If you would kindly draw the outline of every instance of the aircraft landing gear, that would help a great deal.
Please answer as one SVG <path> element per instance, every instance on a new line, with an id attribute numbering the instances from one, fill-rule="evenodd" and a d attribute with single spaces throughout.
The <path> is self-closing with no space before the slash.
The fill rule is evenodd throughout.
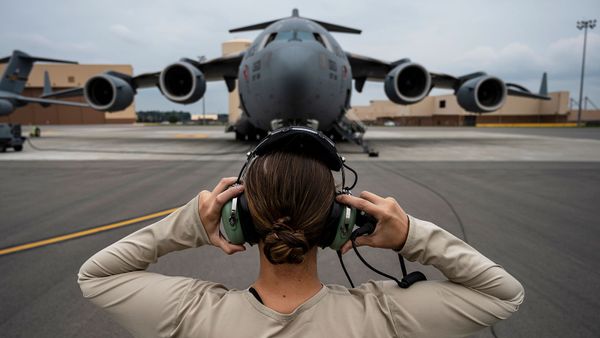
<path id="1" fill-rule="evenodd" d="M 239 132 L 240 131 L 235 131 L 235 139 L 238 141 L 246 141 L 247 139 L 247 135 Z"/>
<path id="2" fill-rule="evenodd" d="M 342 138 L 353 142 L 362 147 L 364 153 L 368 154 L 369 157 L 379 157 L 379 152 L 374 149 L 369 147 L 368 143 L 363 139 L 364 132 L 366 131 L 366 127 L 358 121 L 350 121 L 344 116 L 343 118 L 337 121 L 333 125 L 333 130 Z"/>
<path id="3" fill-rule="evenodd" d="M 256 129 L 257 130 L 252 130 L 248 133 L 242 133 L 238 131 L 235 131 L 235 139 L 238 141 L 259 141 L 265 137 L 266 137 L 267 133 L 268 132 L 264 131 Z"/>

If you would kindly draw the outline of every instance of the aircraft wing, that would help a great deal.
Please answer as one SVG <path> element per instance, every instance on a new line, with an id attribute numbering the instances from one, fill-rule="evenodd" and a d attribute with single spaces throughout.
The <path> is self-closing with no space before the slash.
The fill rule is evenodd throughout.
<path id="1" fill-rule="evenodd" d="M 239 66 L 245 53 L 246 52 L 241 52 L 223 56 L 206 61 L 199 61 L 183 58 L 181 61 L 187 62 L 193 65 L 203 73 L 207 81 L 216 81 L 223 80 L 227 81 L 237 78 Z M 132 78 L 132 83 L 135 89 L 153 87 L 158 85 L 160 72 L 152 72 L 138 75 Z"/>
<path id="2" fill-rule="evenodd" d="M 411 61 L 407 58 L 392 62 L 388 62 L 353 53 L 346 52 L 352 71 L 352 75 L 355 80 L 355 87 L 358 92 L 361 92 L 366 80 L 375 81 L 383 81 L 390 71 L 399 64 Z M 467 80 L 480 76 L 487 75 L 482 72 L 473 73 L 458 77 L 442 73 L 436 73 L 430 72 L 431 80 L 431 88 L 451 89 L 455 91 Z M 507 88 L 507 95 L 538 99 L 550 100 L 545 85 L 545 80 L 544 80 L 539 94 L 534 94 L 524 87 L 513 83 L 505 83 Z"/>
<path id="3" fill-rule="evenodd" d="M 180 60 L 190 63 L 200 70 L 204 74 L 206 81 L 211 81 L 226 80 L 228 87 L 235 84 L 235 80 L 237 77 L 239 66 L 243 57 L 245 52 L 241 52 L 223 56 L 203 62 L 189 59 L 182 59 Z M 129 79 L 134 90 L 158 86 L 159 82 L 160 72 L 148 72 L 130 78 L 125 74 L 112 73 Z M 55 98 L 83 96 L 83 87 L 77 87 L 49 93 L 39 96 L 42 98 Z"/>
<path id="4" fill-rule="evenodd" d="M 382 81 L 388 73 L 392 68 L 391 63 L 381 60 L 348 52 L 345 53 L 349 61 L 351 67 L 353 78 L 358 79 L 367 79 L 373 81 Z"/>
<path id="5" fill-rule="evenodd" d="M 48 105 L 52 104 L 69 106 L 80 107 L 90 107 L 88 104 L 80 102 L 63 101 L 59 100 L 45 99 L 41 98 L 29 97 L 18 95 L 19 96 L 15 96 L 11 97 L 11 98 L 21 102 L 32 103 L 46 104 Z"/>
<path id="6" fill-rule="evenodd" d="M 56 98 L 77 97 L 83 96 L 83 88 L 81 87 L 73 87 L 75 88 L 71 88 L 54 92 L 47 93 L 40 96 L 40 98 L 51 98 L 49 97 Z"/>
<path id="7" fill-rule="evenodd" d="M 209 81 L 214 81 L 229 78 L 237 78 L 238 74 L 239 66 L 246 51 L 241 52 L 227 55 L 203 62 L 197 62 L 196 65 L 204 74 L 208 82 Z"/>

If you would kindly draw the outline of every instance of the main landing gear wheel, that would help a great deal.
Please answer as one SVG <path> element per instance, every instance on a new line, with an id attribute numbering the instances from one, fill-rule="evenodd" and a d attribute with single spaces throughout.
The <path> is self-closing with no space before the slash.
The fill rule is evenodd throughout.
<path id="1" fill-rule="evenodd" d="M 241 133 L 237 131 L 235 133 L 235 139 L 238 141 L 245 141 L 246 139 L 246 135 Z"/>

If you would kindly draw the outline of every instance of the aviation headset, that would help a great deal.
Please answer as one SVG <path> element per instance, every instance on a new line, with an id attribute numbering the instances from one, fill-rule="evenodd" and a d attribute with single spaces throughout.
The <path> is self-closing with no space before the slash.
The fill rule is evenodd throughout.
<path id="1" fill-rule="evenodd" d="M 283 151 L 295 153 L 308 154 L 320 160 L 332 171 L 341 172 L 342 178 L 342 190 L 336 194 L 350 194 L 358 180 L 358 175 L 354 170 L 345 164 L 345 159 L 339 155 L 334 143 L 322 133 L 306 127 L 296 126 L 291 126 L 278 129 L 270 133 L 251 151 L 247 155 L 247 160 L 240 171 L 236 184 L 241 184 L 242 177 L 256 158 L 277 151 Z M 360 260 L 373 271 L 397 282 L 400 287 L 407 288 L 415 282 L 426 279 L 424 275 L 418 271 L 407 275 L 403 257 L 398 253 L 403 277 L 401 281 L 374 268 L 365 261 L 356 248 L 354 241 L 358 236 L 367 235 L 374 231 L 377 222 L 375 218 L 350 206 L 339 203 L 334 199 L 325 226 L 325 235 L 317 244 L 323 248 L 328 247 L 337 251 L 341 265 L 352 287 L 354 285 L 344 265 L 340 249 L 348 240 L 352 241 L 353 248 Z M 252 245 L 258 243 L 260 237 L 256 230 L 252 220 L 246 196 L 242 193 L 225 204 L 221 211 L 221 219 L 227 238 L 231 243 L 240 245 L 247 242 Z M 346 187 L 345 176 L 345 168 L 351 171 L 354 175 L 354 182 L 350 187 Z M 359 229 L 353 230 L 356 225 Z"/>
<path id="2" fill-rule="evenodd" d="M 357 175 L 351 188 L 345 186 L 344 158 L 338 154 L 334 143 L 322 133 L 306 127 L 294 126 L 282 128 L 272 132 L 257 145 L 252 151 L 248 153 L 247 160 L 238 176 L 237 184 L 241 184 L 241 180 L 246 170 L 257 157 L 276 151 L 283 151 L 310 154 L 323 162 L 331 171 L 342 172 L 342 191 L 337 193 L 350 193 L 350 189 L 356 185 Z M 255 229 L 245 195 L 243 193 L 229 202 L 222 208 L 222 223 L 228 239 L 232 244 L 242 244 L 246 242 L 253 244 L 258 243 L 259 236 Z M 327 218 L 323 239 L 318 243 L 322 248 L 328 247 L 338 251 L 344 243 L 349 240 L 356 222 L 357 213 L 355 208 L 341 204 L 334 200 Z"/>

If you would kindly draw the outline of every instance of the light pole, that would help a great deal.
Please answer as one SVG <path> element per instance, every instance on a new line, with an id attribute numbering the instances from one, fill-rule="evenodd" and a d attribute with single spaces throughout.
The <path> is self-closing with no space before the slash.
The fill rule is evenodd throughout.
<path id="1" fill-rule="evenodd" d="M 581 120 L 583 88 L 584 80 L 585 60 L 586 52 L 587 36 L 587 32 L 588 28 L 593 29 L 596 25 L 596 19 L 592 20 L 585 20 L 577 22 L 577 28 L 580 30 L 584 29 L 584 44 L 583 49 L 582 66 L 580 83 L 579 104 L 578 114 L 577 121 L 577 126 L 581 126 Z"/>
<path id="2" fill-rule="evenodd" d="M 206 110 L 205 103 L 206 97 L 205 95 L 202 99 L 203 107 L 203 120 L 202 125 L 205 125 L 206 123 Z"/>

